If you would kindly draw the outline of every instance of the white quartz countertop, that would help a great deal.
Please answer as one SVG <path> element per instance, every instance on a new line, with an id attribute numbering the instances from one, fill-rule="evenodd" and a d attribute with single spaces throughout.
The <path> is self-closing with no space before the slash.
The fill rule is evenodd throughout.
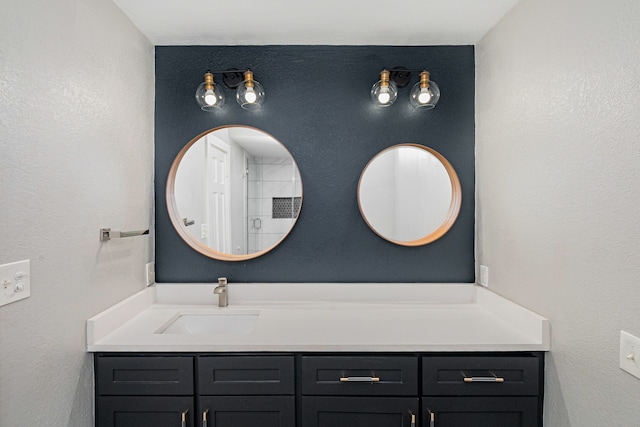
<path id="1" fill-rule="evenodd" d="M 213 292 L 214 284 L 158 284 L 148 288 L 95 316 L 87 321 L 88 352 L 262 352 L 324 351 L 356 352 L 499 351 L 546 351 L 550 349 L 548 320 L 484 288 L 471 284 L 409 284 L 395 283 L 375 284 L 295 283 L 281 284 L 265 283 L 239 284 L 229 283 L 229 307 L 219 308 Z M 257 314 L 257 320 L 252 330 L 246 333 L 226 334 L 197 334 L 161 333 L 174 319 L 186 314 Z"/>

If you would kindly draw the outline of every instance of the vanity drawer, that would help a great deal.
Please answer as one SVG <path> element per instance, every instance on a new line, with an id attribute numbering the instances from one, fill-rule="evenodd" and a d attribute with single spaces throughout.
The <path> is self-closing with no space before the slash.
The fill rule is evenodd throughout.
<path id="1" fill-rule="evenodd" d="M 539 372 L 541 368 L 541 359 L 534 355 L 529 356 L 426 356 L 422 358 L 423 384 L 423 396 L 445 396 L 449 395 L 470 396 L 495 396 L 500 395 L 523 396 L 533 396 L 539 394 Z"/>
<path id="2" fill-rule="evenodd" d="M 194 395 L 193 366 L 193 356 L 104 356 L 96 355 L 95 360 L 97 395 L 118 395 L 122 396 L 133 395 Z"/>
<path id="3" fill-rule="evenodd" d="M 418 391 L 418 358 L 409 356 L 339 356 L 335 357 L 327 356 L 302 356 L 302 395 L 316 395 L 401 396 L 416 395 Z"/>
<path id="4" fill-rule="evenodd" d="M 200 395 L 293 395 L 295 391 L 294 368 L 294 356 L 201 356 L 197 358 L 198 374 L 198 390 Z"/>

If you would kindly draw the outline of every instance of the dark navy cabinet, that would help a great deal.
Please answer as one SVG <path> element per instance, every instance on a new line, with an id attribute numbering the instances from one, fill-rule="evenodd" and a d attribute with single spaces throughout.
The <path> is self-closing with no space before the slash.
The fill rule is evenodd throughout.
<path id="1" fill-rule="evenodd" d="M 415 421 L 419 413 L 419 403 L 418 394 L 419 382 L 418 367 L 419 359 L 415 356 L 377 356 L 373 355 L 335 356 L 314 355 L 301 357 L 301 385 L 302 427 L 375 427 L 398 426 L 415 427 Z"/>
<path id="2" fill-rule="evenodd" d="M 199 398 L 200 412 L 202 418 L 201 427 L 295 427 L 295 398 L 291 396 L 203 396 Z"/>
<path id="3" fill-rule="evenodd" d="M 96 426 L 129 427 L 194 427 L 195 410 L 193 397 L 139 396 L 102 396 L 97 399 L 96 418 Z"/>
<path id="4" fill-rule="evenodd" d="M 512 427 L 542 427 L 543 356 L 537 353 L 525 354 L 516 355 L 502 354 L 488 354 L 466 355 L 455 354 L 441 355 L 427 355 L 422 357 L 422 413 L 425 427 L 484 427 L 489 426 Z"/>
<path id="5" fill-rule="evenodd" d="M 423 418 L 425 427 L 487 427 L 491 426 L 502 427 L 537 427 L 542 425 L 538 418 L 537 398 L 533 397 L 516 397 L 502 396 L 500 397 L 437 397 L 423 398 Z"/>
<path id="6" fill-rule="evenodd" d="M 194 356 L 178 356 L 148 355 L 141 357 L 137 355 L 95 355 L 96 396 L 96 427 L 125 427 L 195 427 L 194 372 Z"/>
<path id="7" fill-rule="evenodd" d="M 409 427 L 416 427 L 415 421 L 419 412 L 419 399 L 407 397 L 402 398 L 394 397 L 306 397 L 302 397 L 302 426 L 309 427 L 398 427 L 402 426 Z"/>
<path id="8" fill-rule="evenodd" d="M 95 353 L 96 399 L 96 427 L 266 427 L 542 427 L 544 354 L 540 352 L 515 353 L 455 353 L 341 354 L 309 353 L 209 354 Z"/>
<path id="9" fill-rule="evenodd" d="M 196 358 L 198 377 L 198 412 L 201 419 L 200 427 L 295 427 L 295 388 L 294 355 L 275 356 L 243 355 L 231 356 L 201 355 Z"/>
<path id="10" fill-rule="evenodd" d="M 302 371 L 302 395 L 307 396 L 315 395 L 329 396 L 417 396 L 419 384 L 418 364 L 419 360 L 416 356 L 377 356 L 373 355 L 335 356 L 311 356 L 303 355 L 301 359 Z"/>

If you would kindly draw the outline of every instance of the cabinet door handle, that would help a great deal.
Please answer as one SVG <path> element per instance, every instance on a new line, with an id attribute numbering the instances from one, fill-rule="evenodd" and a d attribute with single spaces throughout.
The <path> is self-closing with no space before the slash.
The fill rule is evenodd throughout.
<path id="1" fill-rule="evenodd" d="M 416 418 L 415 414 L 411 414 L 411 422 L 410 426 L 412 427 L 416 427 Z"/>
<path id="2" fill-rule="evenodd" d="M 341 377 L 339 382 L 379 382 L 381 378 L 377 377 Z"/>
<path id="3" fill-rule="evenodd" d="M 202 414 L 202 427 L 208 427 L 208 422 L 207 420 L 209 409 L 206 409 Z"/>
<path id="4" fill-rule="evenodd" d="M 429 414 L 429 427 L 435 427 L 435 412 L 433 412 L 429 410 L 427 410 Z"/>
<path id="5" fill-rule="evenodd" d="M 187 417 L 188 409 L 183 412 L 182 411 L 181 418 L 181 427 L 187 427 Z"/>
<path id="6" fill-rule="evenodd" d="M 481 383 L 479 382 L 486 383 L 502 383 L 504 382 L 504 378 L 500 377 L 467 377 L 465 376 L 463 380 L 466 383 L 472 383 L 476 382 Z"/>

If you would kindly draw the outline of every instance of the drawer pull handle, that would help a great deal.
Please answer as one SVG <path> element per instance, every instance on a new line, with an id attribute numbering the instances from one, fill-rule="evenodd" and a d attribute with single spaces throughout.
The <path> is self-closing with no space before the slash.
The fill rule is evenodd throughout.
<path id="1" fill-rule="evenodd" d="M 181 418 L 181 427 L 187 427 L 187 417 L 188 409 L 183 412 L 182 411 Z"/>
<path id="2" fill-rule="evenodd" d="M 464 382 L 467 383 L 475 383 L 473 382 L 482 383 L 502 383 L 505 381 L 504 378 L 500 377 L 464 377 Z"/>
<path id="3" fill-rule="evenodd" d="M 208 408 L 207 410 L 203 411 L 202 416 L 202 427 L 208 427 L 208 423 L 207 418 L 209 410 Z"/>
<path id="4" fill-rule="evenodd" d="M 378 377 L 341 377 L 339 382 L 370 382 L 372 383 L 376 382 L 380 382 L 380 378 Z"/>

